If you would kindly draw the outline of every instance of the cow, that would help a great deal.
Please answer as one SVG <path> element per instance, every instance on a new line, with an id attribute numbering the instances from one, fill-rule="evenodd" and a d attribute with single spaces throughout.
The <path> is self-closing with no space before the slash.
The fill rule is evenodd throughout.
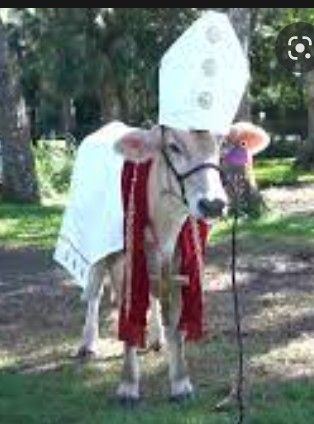
<path id="1" fill-rule="evenodd" d="M 177 252 L 175 247 L 178 230 L 182 224 L 182 218 L 187 213 L 199 219 L 212 221 L 220 217 L 226 212 L 228 201 L 219 170 L 221 144 L 225 138 L 216 136 L 207 131 L 186 131 L 157 125 L 149 129 L 137 129 L 117 140 L 114 148 L 128 161 L 140 163 L 150 160 L 152 163 L 147 186 L 147 193 L 149 216 L 155 230 L 155 236 L 158 240 L 159 249 L 151 241 L 151 234 L 147 231 L 147 261 L 150 274 L 155 275 L 164 260 L 170 264 L 174 275 L 179 274 Z M 171 308 L 173 312 L 166 317 L 163 306 L 158 303 L 158 289 L 153 277 L 150 289 L 152 296 L 152 310 L 157 340 L 164 334 L 168 347 L 170 394 L 171 399 L 181 400 L 193 395 L 194 390 L 189 376 L 184 353 L 185 342 L 184 335 L 177 327 L 180 302 L 178 298 L 180 292 L 176 289 Z M 87 309 L 79 352 L 79 356 L 83 357 L 97 350 L 99 308 L 103 290 L 105 271 L 109 272 L 111 282 L 117 297 L 121 297 L 121 288 L 125 266 L 125 255 L 122 250 L 111 254 L 96 263 L 92 269 L 90 289 L 87 298 Z M 136 402 L 140 396 L 140 373 L 136 347 L 124 342 L 124 357 L 120 384 L 117 389 L 117 397 L 124 401 Z M 231 126 L 230 133 L 234 139 L 235 132 Z M 250 127 L 251 134 L 256 133 L 254 126 Z M 241 139 L 241 132 L 237 131 L 237 139 Z M 179 177 L 183 175 L 187 175 L 183 180 Z M 160 255 L 162 251 L 162 261 Z"/>

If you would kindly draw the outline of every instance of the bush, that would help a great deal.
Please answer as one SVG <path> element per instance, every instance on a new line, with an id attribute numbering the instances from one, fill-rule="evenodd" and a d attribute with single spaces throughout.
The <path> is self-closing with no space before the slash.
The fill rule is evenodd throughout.
<path id="1" fill-rule="evenodd" d="M 41 197 L 46 198 L 52 198 L 64 193 L 68 190 L 69 186 L 72 169 L 74 158 L 74 151 L 68 148 L 65 144 L 58 141 L 48 140 L 50 141 L 39 141 L 34 149 L 33 147 L 37 174 Z"/>

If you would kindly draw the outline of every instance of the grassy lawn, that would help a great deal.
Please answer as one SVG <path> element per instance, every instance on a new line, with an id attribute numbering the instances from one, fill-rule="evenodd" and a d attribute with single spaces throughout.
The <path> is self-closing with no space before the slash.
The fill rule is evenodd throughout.
<path id="1" fill-rule="evenodd" d="M 98 363 L 78 366 L 70 358 L 77 345 L 83 321 L 83 312 L 78 292 L 58 286 L 49 286 L 50 269 L 44 273 L 43 268 L 36 276 L 31 273 L 15 283 L 13 272 L 18 276 L 25 271 L 9 268 L 4 277 L 0 275 L 0 389 L 0 423 L 9 424 L 81 424 L 144 424 L 148 423 L 219 424 L 235 423 L 236 409 L 234 403 L 218 413 L 214 406 L 229 392 L 235 373 L 237 361 L 230 291 L 223 288 L 206 294 L 210 300 L 210 337 L 196 345 L 187 345 L 187 355 L 192 376 L 197 388 L 196 398 L 180 406 L 168 402 L 168 387 L 165 361 L 160 354 L 149 352 L 141 355 L 144 399 L 138 408 L 123 409 L 112 397 L 118 383 L 121 364 L 121 347 Z M 313 307 L 314 301 L 312 256 L 314 252 L 314 215 L 308 212 L 281 215 L 271 211 L 258 220 L 240 221 L 239 228 L 240 280 L 244 285 L 243 295 L 246 364 L 249 371 L 247 384 L 248 424 L 310 424 L 314 416 L 314 370 Z M 31 246 L 46 249 L 53 247 L 61 220 L 62 206 L 31 206 L 0 203 L 0 245 L 9 247 L 18 252 L 21 248 Z M 291 159 L 258 161 L 256 168 L 259 182 L 262 186 L 287 184 L 291 182 L 314 181 L 313 175 L 292 170 Z M 221 262 L 226 262 L 224 246 L 229 246 L 230 220 L 215 225 L 212 234 L 213 257 L 220 254 Z M 101 335 L 104 345 L 103 351 L 111 352 L 114 342 L 106 332 L 106 319 L 104 313 L 101 318 Z M 252 272 L 251 287 L 242 278 L 246 272 Z M 254 266 L 253 271 L 243 261 L 246 255 Z M 301 253 L 301 258 L 294 264 L 294 255 Z M 73 310 L 66 310 L 70 303 Z"/>
<path id="2" fill-rule="evenodd" d="M 292 185 L 299 183 L 314 182 L 314 171 L 304 171 L 299 169 L 294 166 L 294 158 L 281 158 L 279 159 L 257 159 L 254 166 L 257 181 L 260 187 L 263 188 L 271 186 L 275 186 Z"/>
<path id="3" fill-rule="evenodd" d="M 47 206 L 0 203 L 0 244 L 9 247 L 27 246 L 30 245 L 40 247 L 51 247 L 54 245 L 60 224 L 62 212 L 62 206 Z"/>
<path id="4" fill-rule="evenodd" d="M 291 240 L 299 244 L 314 245 L 314 214 L 293 214 L 285 216 L 276 213 L 270 212 L 258 219 L 244 219 L 239 221 L 239 229 L 238 234 L 240 238 L 243 237 L 257 241 L 261 241 L 268 239 L 286 242 Z M 232 221 L 233 220 L 229 219 L 218 223 L 213 227 L 211 238 L 213 242 L 219 242 L 230 236 Z"/>
<path id="5" fill-rule="evenodd" d="M 138 407 L 125 409 L 117 404 L 112 398 L 115 381 L 112 381 L 112 374 L 103 373 L 101 382 L 97 380 L 97 370 L 84 370 L 79 376 L 70 368 L 66 368 L 61 371 L 57 372 L 25 376 L 17 374 L 0 374 L 0 418 L 3 423 L 25 424 L 62 423 L 101 424 L 105 423 L 120 424 L 172 423 L 176 424 L 183 423 L 212 423 L 220 424 L 231 423 L 230 413 L 217 414 L 210 410 L 213 397 L 211 391 L 201 397 L 184 405 L 170 405 L 166 398 L 167 394 L 159 393 L 162 401 L 147 399 Z M 112 391 L 111 395 L 108 390 Z"/>
<path id="6" fill-rule="evenodd" d="M 112 385 L 111 376 L 104 374 L 101 382 L 92 383 L 96 376 L 96 370 L 85 371 L 79 377 L 70 367 L 61 371 L 36 375 L 3 374 L 0 378 L 0 416 L 1 422 L 11 424 L 57 424 L 61 423 L 90 424 L 136 424 L 232 424 L 236 421 L 230 412 L 215 413 L 212 408 L 214 390 L 207 393 L 184 405 L 172 405 L 167 402 L 145 400 L 138 408 L 124 409 L 108 398 L 108 387 Z M 260 386 L 255 393 L 254 406 L 249 417 L 246 422 L 252 424 L 302 424 L 311 423 L 314 415 L 314 406 L 313 401 L 314 385 L 313 381 L 306 380 L 284 384 L 275 383 L 265 391 L 265 386 Z"/>

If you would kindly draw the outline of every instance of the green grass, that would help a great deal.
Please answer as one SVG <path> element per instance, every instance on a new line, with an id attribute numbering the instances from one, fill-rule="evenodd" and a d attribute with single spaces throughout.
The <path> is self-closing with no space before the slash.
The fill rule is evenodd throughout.
<path id="1" fill-rule="evenodd" d="M 44 247 L 52 247 L 55 242 L 60 224 L 62 212 L 62 206 L 56 206 L 26 205 L 20 204 L 0 203 L 0 245 L 8 247 L 31 246 Z"/>
<path id="2" fill-rule="evenodd" d="M 221 398 L 223 389 L 229 382 L 224 374 L 214 385 L 210 382 L 212 377 L 211 366 L 205 370 L 206 365 L 202 364 L 202 370 L 195 371 L 195 379 L 199 384 L 195 399 L 189 401 L 182 405 L 170 403 L 168 399 L 169 391 L 167 373 L 164 365 L 154 366 L 157 354 L 149 353 L 141 356 L 142 388 L 144 396 L 139 406 L 134 408 L 130 407 L 124 408 L 116 400 L 114 396 L 119 380 L 122 361 L 120 357 L 108 359 L 105 363 L 105 368 L 100 370 L 96 364 L 87 364 L 79 367 L 68 359 L 66 364 L 62 364 L 52 371 L 41 372 L 35 371 L 23 374 L 19 369 L 20 360 L 17 355 L 14 363 L 0 365 L 0 422 L 11 424 L 55 424 L 59 423 L 92 424 L 102 423 L 121 424 L 155 424 L 159 423 L 180 424 L 205 424 L 209 421 L 214 424 L 231 424 L 236 413 L 234 405 L 219 413 L 214 410 L 215 405 Z M 208 343 L 203 342 L 201 350 L 196 344 L 187 345 L 190 351 L 189 355 L 198 366 L 200 354 L 209 357 L 223 357 L 227 363 L 222 372 L 230 369 L 236 358 L 234 348 L 229 342 L 225 342 L 221 339 Z M 64 363 L 64 358 L 60 353 L 53 359 Z M 44 357 L 44 363 L 49 363 L 48 359 Z"/>
<path id="3" fill-rule="evenodd" d="M 158 398 L 145 398 L 137 408 L 124 408 L 115 401 L 113 396 L 116 383 L 114 374 L 109 372 L 103 372 L 100 379 L 97 370 L 90 366 L 77 372 L 72 366 L 66 366 L 57 371 L 40 374 L 26 374 L 10 373 L 4 370 L 0 372 L 0 422 L 8 424 L 57 424 L 62 423 L 85 424 L 174 424 L 228 424 L 235 423 L 236 411 L 234 407 L 219 412 L 214 410 L 214 401 L 219 398 L 214 385 L 198 394 L 194 400 L 189 401 L 182 405 L 175 405 L 167 402 L 167 393 L 159 393 Z M 280 382 L 276 381 L 259 383 L 251 388 L 249 407 L 247 411 L 247 424 L 310 424 L 314 415 L 314 381 L 309 379 Z"/>
<path id="4" fill-rule="evenodd" d="M 240 219 L 239 224 L 239 235 L 246 236 L 255 239 L 265 238 L 266 237 L 276 239 L 293 239 L 300 243 L 306 242 L 310 243 L 314 243 L 314 214 L 295 214 L 284 216 L 271 212 L 270 212 L 257 219 Z M 214 242 L 217 242 L 229 234 L 231 230 L 232 219 L 230 219 L 217 223 L 213 228 L 211 237 Z"/>
<path id="5" fill-rule="evenodd" d="M 252 415 L 249 424 L 299 424 L 312 423 L 314 414 L 314 384 L 313 380 L 304 378 L 304 379 L 288 381 L 279 383 L 275 382 L 265 385 L 259 385 L 254 394 L 254 401 L 252 407 Z"/>
<path id="6" fill-rule="evenodd" d="M 314 172 L 308 171 L 304 171 L 294 166 L 294 158 L 281 158 L 279 159 L 257 159 L 254 165 L 254 170 L 258 184 L 261 188 L 273 186 L 293 185 L 299 183 L 314 182 Z"/>
<path id="7" fill-rule="evenodd" d="M 27 375 L 0 373 L 0 422 L 8 424 L 57 424 L 61 423 L 86 424 L 155 424 L 159 423 L 180 424 L 204 424 L 210 422 L 214 424 L 228 424 L 232 422 L 230 413 L 216 414 L 207 409 L 205 404 L 210 401 L 204 398 L 189 402 L 186 406 L 180 406 L 172 405 L 166 400 L 154 404 L 147 400 L 137 408 L 123 408 L 112 399 L 110 401 L 110 391 L 113 395 L 114 388 L 109 375 L 104 372 L 102 382 L 94 385 L 87 384 L 92 375 L 83 372 L 80 376 L 71 369 L 66 369 L 56 373 L 49 372 L 42 375 Z M 161 393 L 159 397 L 167 396 Z"/>

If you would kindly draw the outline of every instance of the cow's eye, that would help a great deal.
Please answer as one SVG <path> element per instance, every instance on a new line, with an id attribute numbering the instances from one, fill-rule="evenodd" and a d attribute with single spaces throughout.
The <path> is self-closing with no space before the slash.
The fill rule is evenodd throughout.
<path id="1" fill-rule="evenodd" d="M 178 145 L 174 143 L 170 143 L 172 144 L 169 144 L 169 150 L 174 153 L 177 154 L 182 154 L 182 151 Z"/>

